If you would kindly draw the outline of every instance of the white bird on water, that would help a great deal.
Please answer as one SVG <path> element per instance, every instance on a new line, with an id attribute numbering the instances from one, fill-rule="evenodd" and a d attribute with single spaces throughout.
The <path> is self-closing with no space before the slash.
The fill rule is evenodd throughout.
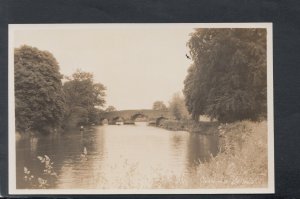
<path id="1" fill-rule="evenodd" d="M 80 156 L 82 158 L 86 160 L 87 160 L 87 156 L 86 158 L 87 154 L 87 150 L 86 147 L 84 147 L 83 152 Z"/>
<path id="2" fill-rule="evenodd" d="M 86 155 L 87 155 L 87 151 L 86 147 L 84 147 L 83 154 Z"/>

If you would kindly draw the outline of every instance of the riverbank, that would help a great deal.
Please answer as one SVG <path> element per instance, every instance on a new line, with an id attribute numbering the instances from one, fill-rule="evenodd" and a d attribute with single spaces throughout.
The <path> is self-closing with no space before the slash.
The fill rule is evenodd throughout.
<path id="1" fill-rule="evenodd" d="M 15 131 L 15 134 L 16 140 L 24 139 L 32 137 L 43 136 L 53 136 L 61 134 L 73 134 L 77 132 L 80 132 L 80 127 L 71 127 L 64 129 L 62 128 L 54 129 L 50 131 L 46 132 L 43 132 L 43 133 L 36 130 L 34 131 L 21 132 Z M 95 125 L 86 125 L 83 130 L 83 132 L 92 132 L 94 129 Z"/>
<path id="2" fill-rule="evenodd" d="M 218 132 L 219 122 L 205 122 L 199 121 L 201 122 L 197 122 L 190 120 L 184 120 L 180 121 L 176 120 L 163 120 L 165 121 L 161 121 L 158 127 L 163 128 L 167 130 L 176 131 L 186 131 L 194 133 L 198 133 L 208 135 L 214 134 L 218 134 Z"/>
<path id="3" fill-rule="evenodd" d="M 195 168 L 196 174 L 192 176 L 183 176 L 179 179 L 173 179 L 162 177 L 155 182 L 155 188 L 177 187 L 178 188 L 258 188 L 267 187 L 268 181 L 268 161 L 267 122 L 265 121 L 257 123 L 248 121 L 243 121 L 225 125 L 227 124 L 220 125 L 218 129 L 221 139 L 221 152 L 216 157 L 212 157 L 210 161 L 200 164 Z"/>

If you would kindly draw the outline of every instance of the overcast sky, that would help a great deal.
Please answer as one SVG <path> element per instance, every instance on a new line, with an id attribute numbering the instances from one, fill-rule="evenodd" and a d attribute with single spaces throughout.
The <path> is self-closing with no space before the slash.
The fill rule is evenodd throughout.
<path id="1" fill-rule="evenodd" d="M 191 62 L 185 55 L 189 51 L 185 44 L 189 38 L 189 33 L 193 32 L 193 27 L 189 26 L 171 25 L 161 25 L 157 26 L 151 25 L 140 25 L 105 26 L 97 25 L 97 28 L 68 28 L 60 26 L 60 28 L 40 28 L 17 30 L 14 33 L 14 47 L 19 47 L 24 44 L 36 47 L 42 50 L 46 50 L 52 53 L 59 63 L 60 67 L 60 72 L 65 75 L 70 75 L 78 69 L 93 73 L 95 82 L 99 82 L 105 85 L 107 89 L 106 106 L 111 105 L 115 106 L 119 110 L 132 109 L 151 108 L 154 101 L 159 100 L 163 101 L 167 104 L 170 99 L 175 92 L 182 91 L 183 87 L 183 82 Z"/>

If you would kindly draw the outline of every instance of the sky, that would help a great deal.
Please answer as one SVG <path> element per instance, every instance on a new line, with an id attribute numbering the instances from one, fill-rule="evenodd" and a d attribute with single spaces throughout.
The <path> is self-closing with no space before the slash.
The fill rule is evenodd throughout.
<path id="1" fill-rule="evenodd" d="M 191 60 L 187 59 L 185 55 L 190 53 L 186 45 L 189 38 L 189 34 L 197 27 L 188 26 L 160 24 L 161 25 L 98 25 L 68 28 L 68 26 L 48 27 L 21 28 L 14 30 L 13 37 L 13 46 L 17 48 L 24 44 L 36 47 L 41 50 L 46 50 L 52 53 L 59 63 L 60 71 L 63 75 L 70 75 L 78 69 L 94 73 L 94 81 L 101 83 L 107 88 L 106 95 L 106 107 L 110 105 L 115 106 L 118 110 L 139 109 L 151 109 L 154 101 L 163 101 L 167 105 L 174 93 L 183 91 L 183 82 L 187 73 L 187 69 L 191 64 Z"/>

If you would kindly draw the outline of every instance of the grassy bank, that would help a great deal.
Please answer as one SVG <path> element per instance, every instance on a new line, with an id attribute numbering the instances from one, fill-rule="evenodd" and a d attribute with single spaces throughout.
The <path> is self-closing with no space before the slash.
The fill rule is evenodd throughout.
<path id="1" fill-rule="evenodd" d="M 230 186 L 239 187 L 266 187 L 268 178 L 268 156 L 267 127 L 267 122 L 254 123 L 247 121 L 242 122 L 237 122 L 233 124 L 220 126 L 220 132 L 223 139 L 222 139 L 223 152 L 216 156 L 211 162 L 200 165 L 198 169 L 198 174 L 199 178 L 196 182 L 205 187 L 232 187 Z"/>
<path id="2" fill-rule="evenodd" d="M 195 122 L 191 120 L 180 120 L 182 121 L 174 120 L 165 120 L 160 123 L 159 127 L 162 128 L 169 130 L 176 131 L 185 131 L 198 133 L 205 134 L 214 134 L 218 133 L 218 129 L 219 123 L 217 122 Z"/>
<path id="3" fill-rule="evenodd" d="M 220 134 L 222 151 L 216 157 L 212 157 L 211 162 L 202 163 L 196 169 L 196 174 L 192 176 L 185 176 L 175 179 L 164 178 L 162 175 L 156 182 L 154 187 L 158 188 L 174 188 L 172 187 L 181 188 L 240 188 L 245 187 L 249 188 L 258 187 L 266 187 L 268 178 L 267 135 L 267 122 L 265 121 L 258 123 L 243 121 L 225 125 L 220 125 L 218 129 Z"/>

